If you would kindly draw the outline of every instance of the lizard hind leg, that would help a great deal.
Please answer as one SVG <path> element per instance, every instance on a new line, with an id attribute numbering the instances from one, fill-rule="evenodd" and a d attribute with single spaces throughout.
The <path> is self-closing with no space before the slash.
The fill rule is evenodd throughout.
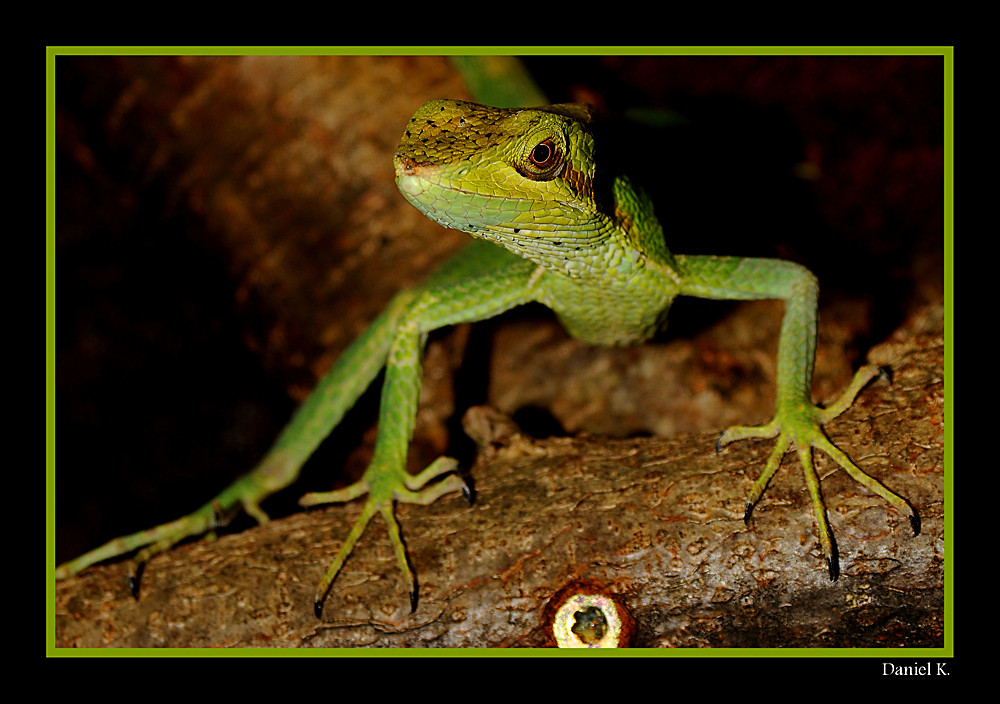
<path id="1" fill-rule="evenodd" d="M 141 575 L 147 562 L 155 556 L 188 539 L 203 536 L 212 539 L 215 529 L 225 526 L 241 507 L 260 523 L 268 522 L 267 514 L 258 506 L 261 500 L 294 478 L 298 465 L 288 467 L 289 471 L 276 474 L 271 465 L 265 462 L 249 473 L 237 479 L 216 496 L 195 511 L 172 521 L 111 540 L 101 546 L 57 567 L 55 575 L 57 579 L 64 579 L 96 563 L 138 551 L 129 564 L 127 582 L 133 597 L 138 598 Z"/>

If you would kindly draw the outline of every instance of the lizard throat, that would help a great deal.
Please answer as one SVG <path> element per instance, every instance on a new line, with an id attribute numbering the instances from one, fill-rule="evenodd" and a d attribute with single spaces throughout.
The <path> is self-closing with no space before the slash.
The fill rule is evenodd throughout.
<path id="1" fill-rule="evenodd" d="M 584 275 L 590 267 L 587 263 L 609 241 L 610 223 L 608 219 L 582 210 L 572 204 L 562 202 L 498 197 L 455 187 L 423 178 L 418 167 L 415 172 L 397 171 L 397 183 L 400 191 L 408 201 L 429 218 L 442 225 L 494 243 L 543 266 L 575 278 Z"/>

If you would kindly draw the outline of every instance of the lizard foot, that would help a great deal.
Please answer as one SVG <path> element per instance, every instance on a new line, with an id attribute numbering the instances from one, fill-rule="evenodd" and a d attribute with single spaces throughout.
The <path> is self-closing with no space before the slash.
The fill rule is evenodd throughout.
<path id="1" fill-rule="evenodd" d="M 390 538 L 399 567 L 403 573 L 409 588 L 411 612 L 417 608 L 418 591 L 415 576 L 409 562 L 398 524 L 394 514 L 394 503 L 398 501 L 421 505 L 429 505 L 445 494 L 459 490 L 471 504 L 472 493 L 462 477 L 454 472 L 458 463 L 450 457 L 440 457 L 418 474 L 412 475 L 402 470 L 388 470 L 374 460 L 360 480 L 343 489 L 329 492 L 316 492 L 307 494 L 298 501 L 303 506 L 348 502 L 367 493 L 368 497 L 363 509 L 317 587 L 314 603 L 314 613 L 321 619 L 323 602 L 331 585 L 374 515 L 379 512 L 387 524 Z M 425 486 L 431 481 L 446 474 L 441 481 Z"/>
<path id="2" fill-rule="evenodd" d="M 133 597 L 138 598 L 140 578 L 146 563 L 157 554 L 164 552 L 185 539 L 202 536 L 212 540 L 215 529 L 226 525 L 241 508 L 262 524 L 268 522 L 268 516 L 259 506 L 259 500 L 270 492 L 264 489 L 256 475 L 250 473 L 239 479 L 210 501 L 195 511 L 170 522 L 110 540 L 103 545 L 57 567 L 55 571 L 55 579 L 65 579 L 94 564 L 138 550 L 129 567 L 127 581 Z"/>
<path id="3" fill-rule="evenodd" d="M 752 511 L 779 467 L 786 452 L 794 445 L 800 460 L 811 500 L 822 549 L 827 562 L 831 579 L 836 580 L 839 575 L 839 563 L 836 543 L 828 523 L 812 456 L 813 448 L 823 451 L 855 480 L 885 500 L 901 513 L 908 516 L 915 535 L 920 534 L 920 515 L 907 501 L 858 468 L 849 457 L 826 437 L 822 426 L 850 407 L 859 391 L 876 376 L 886 376 L 885 370 L 872 364 L 860 369 L 848 387 L 834 403 L 824 409 L 807 402 L 780 404 L 775 418 L 763 426 L 735 426 L 726 430 L 717 441 L 717 449 L 735 441 L 753 438 L 778 438 L 767 460 L 764 469 L 752 487 L 746 503 L 744 521 L 749 524 Z"/>

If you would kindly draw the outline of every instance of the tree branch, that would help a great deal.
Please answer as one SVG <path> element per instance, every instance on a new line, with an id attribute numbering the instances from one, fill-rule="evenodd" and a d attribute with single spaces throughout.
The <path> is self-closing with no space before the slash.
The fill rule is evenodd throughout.
<path id="1" fill-rule="evenodd" d="M 820 458 L 824 495 L 840 551 L 842 577 L 831 583 L 821 554 L 797 460 L 790 455 L 746 527 L 742 521 L 745 496 L 768 451 L 767 442 L 741 443 L 715 455 L 715 432 L 670 439 L 525 438 L 507 418 L 483 407 L 470 410 L 465 423 L 481 448 L 471 474 L 478 496 L 470 508 L 456 495 L 428 507 L 401 506 L 398 513 L 420 584 L 420 607 L 413 613 L 381 523 L 374 522 L 330 591 L 321 623 L 312 614 L 313 589 L 361 507 L 355 504 L 300 514 L 234 535 L 178 548 L 149 562 L 138 602 L 127 594 L 124 563 L 96 568 L 57 586 L 57 639 L 62 646 L 168 646 L 459 647 L 539 646 L 547 643 L 546 603 L 565 584 L 584 579 L 618 596 L 638 623 L 634 645 L 652 647 L 940 647 L 943 639 L 943 344 L 939 327 L 941 307 L 926 309 L 910 327 L 873 351 L 872 360 L 893 365 L 894 382 L 874 382 L 828 432 L 867 471 L 918 506 L 923 522 L 922 534 L 913 538 L 908 521 Z"/>

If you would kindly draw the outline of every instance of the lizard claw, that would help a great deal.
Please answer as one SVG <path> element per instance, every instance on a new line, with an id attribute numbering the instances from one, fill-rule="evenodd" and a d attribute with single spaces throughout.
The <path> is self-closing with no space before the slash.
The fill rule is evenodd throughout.
<path id="1" fill-rule="evenodd" d="M 133 566 L 127 578 L 127 583 L 131 594 L 134 599 L 138 601 L 141 576 L 145 566 L 145 562 L 139 562 Z"/>
<path id="2" fill-rule="evenodd" d="M 836 582 L 840 574 L 839 563 L 839 553 L 836 542 L 831 535 L 830 540 L 831 554 L 827 559 L 830 580 Z"/>

